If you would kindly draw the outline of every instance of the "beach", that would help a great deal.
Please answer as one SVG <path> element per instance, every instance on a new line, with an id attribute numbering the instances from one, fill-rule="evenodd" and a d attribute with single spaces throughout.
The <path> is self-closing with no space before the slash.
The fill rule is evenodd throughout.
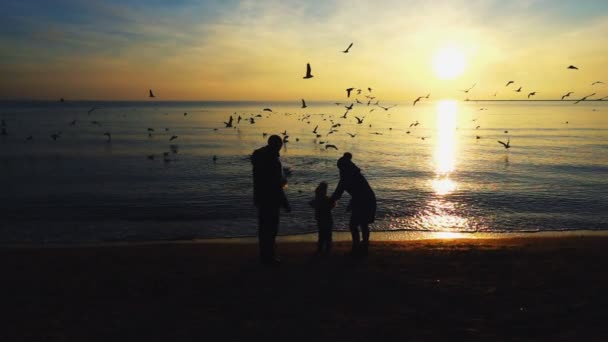
<path id="1" fill-rule="evenodd" d="M 608 341 L 608 327 L 604 324 L 607 305 L 608 237 L 575 235 L 562 237 L 526 237 L 483 239 L 440 239 L 409 241 L 372 241 L 367 259 L 353 259 L 347 256 L 349 241 L 337 241 L 330 256 L 314 257 L 315 243 L 280 241 L 278 247 L 282 262 L 278 268 L 259 265 L 256 244 L 225 241 L 208 242 L 124 243 L 92 246 L 4 247 L 0 249 L 0 262 L 3 273 L 1 291 L 4 315 L 0 337 L 1 341 L 132 341 L 249 340 L 253 339 L 327 341 L 413 340 L 572 341 Z"/>

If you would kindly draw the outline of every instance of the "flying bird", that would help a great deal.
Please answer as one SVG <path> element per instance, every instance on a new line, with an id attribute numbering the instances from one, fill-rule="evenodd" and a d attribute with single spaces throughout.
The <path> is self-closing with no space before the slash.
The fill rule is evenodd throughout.
<path id="1" fill-rule="evenodd" d="M 596 81 L 591 84 L 592 86 L 598 84 L 604 84 L 604 82 L 600 81 Z"/>
<path id="2" fill-rule="evenodd" d="M 312 132 L 313 134 L 317 134 L 318 125 L 317 125 Z"/>
<path id="3" fill-rule="evenodd" d="M 580 99 L 575 102 L 574 103 L 574 104 L 578 104 L 579 102 L 584 101 L 589 97 L 593 96 L 597 93 L 595 93 L 588 95 L 583 97 L 583 98 Z"/>
<path id="4" fill-rule="evenodd" d="M 361 118 L 355 116 L 356 120 L 357 120 L 357 124 L 362 124 L 365 117 Z"/>
<path id="5" fill-rule="evenodd" d="M 314 77 L 311 73 L 311 67 L 309 63 L 307 63 L 306 75 L 302 78 L 307 79 Z"/>
<path id="6" fill-rule="evenodd" d="M 574 93 L 575 92 L 568 92 L 568 93 L 562 96 L 561 99 L 562 100 L 564 100 L 565 97 L 569 97 L 570 95 Z"/>
<path id="7" fill-rule="evenodd" d="M 266 111 L 271 112 L 273 111 L 269 108 L 264 108 L 263 111 Z"/>
<path id="8" fill-rule="evenodd" d="M 579 70 L 578 69 L 576 66 L 572 65 L 571 65 L 566 68 L 568 69 L 575 70 Z"/>
<path id="9" fill-rule="evenodd" d="M 171 141 L 172 141 L 178 138 L 178 136 L 174 135 L 168 140 Z"/>
<path id="10" fill-rule="evenodd" d="M 307 106 L 304 99 L 301 99 L 302 104 L 301 108 L 307 108 Z"/>
<path id="11" fill-rule="evenodd" d="M 350 97 L 351 91 L 355 89 L 356 88 L 348 88 L 346 89 L 347 95 L 347 97 Z"/>
<path id="12" fill-rule="evenodd" d="M 336 150 L 338 150 L 338 149 L 335 145 L 331 144 L 326 144 L 325 147 L 326 150 L 332 148 Z"/>
<path id="13" fill-rule="evenodd" d="M 349 106 L 345 106 L 346 109 L 348 110 L 352 110 L 354 104 L 352 102 Z"/>
<path id="14" fill-rule="evenodd" d="M 461 90 L 459 91 L 464 91 L 462 92 L 467 93 L 476 86 L 476 83 L 474 84 L 469 88 L 465 90 Z"/>
<path id="15" fill-rule="evenodd" d="M 229 117 L 229 121 L 228 122 L 224 122 L 226 128 L 233 127 L 233 119 L 232 115 Z"/>
<path id="16" fill-rule="evenodd" d="M 507 143 L 501 142 L 503 141 L 499 141 L 497 142 L 501 144 L 506 148 L 504 149 L 509 149 L 511 147 L 510 144 L 510 139 L 509 137 Z"/>
<path id="17" fill-rule="evenodd" d="M 509 85 L 514 83 L 514 81 L 508 81 L 506 85 L 504 86 L 506 87 L 510 86 Z"/>
<path id="18" fill-rule="evenodd" d="M 385 107 L 378 105 L 379 107 L 385 109 L 383 110 L 387 111 L 391 108 L 395 107 L 397 105 L 393 105 L 391 106 Z"/>
<path id="19" fill-rule="evenodd" d="M 417 102 L 419 102 L 422 98 L 426 98 L 421 96 L 417 98 L 416 98 L 413 103 L 413 106 L 415 106 Z"/>
<path id="20" fill-rule="evenodd" d="M 354 45 L 353 44 L 351 41 L 350 45 L 346 48 L 347 49 L 341 52 L 345 53 L 348 53 L 350 48 Z"/>
<path id="21" fill-rule="evenodd" d="M 536 92 L 532 92 L 528 94 L 528 98 L 529 100 L 530 96 L 532 96 L 536 95 Z"/>
<path id="22" fill-rule="evenodd" d="M 357 135 L 355 134 L 349 133 L 347 132 L 348 135 L 352 138 L 353 138 Z"/>
<path id="23" fill-rule="evenodd" d="M 59 133 L 55 133 L 50 136 L 55 142 L 61 135 L 60 131 Z"/>
<path id="24" fill-rule="evenodd" d="M 522 88 L 522 87 L 517 88 L 519 89 L 513 90 L 516 92 L 521 92 Z"/>
<path id="25" fill-rule="evenodd" d="M 96 111 L 96 107 L 93 107 L 86 112 L 89 114 L 91 114 L 95 109 Z"/>
<path id="26" fill-rule="evenodd" d="M 150 88 L 149 91 L 149 96 L 150 98 L 154 98 L 155 96 L 152 90 Z"/>

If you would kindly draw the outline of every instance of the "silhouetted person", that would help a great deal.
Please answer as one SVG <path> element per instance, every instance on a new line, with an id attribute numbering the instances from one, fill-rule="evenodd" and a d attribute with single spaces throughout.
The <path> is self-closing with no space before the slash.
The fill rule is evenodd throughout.
<path id="1" fill-rule="evenodd" d="M 258 149 L 253 152 L 251 159 L 253 166 L 254 203 L 258 210 L 258 236 L 261 262 L 270 265 L 281 263 L 275 253 L 275 240 L 278 232 L 279 216 L 279 211 L 281 207 L 285 208 L 288 213 L 291 209 L 283 189 L 286 184 L 286 180 L 283 175 L 279 152 L 283 144 L 281 138 L 277 135 L 271 135 L 268 140 L 268 145 Z"/>
<path id="2" fill-rule="evenodd" d="M 318 246 L 317 253 L 327 253 L 331 251 L 333 222 L 331 211 L 335 206 L 335 202 L 327 196 L 327 192 L 328 186 L 326 182 L 321 182 L 315 190 L 315 198 L 308 203 L 315 209 L 315 219 L 317 223 L 318 231 Z"/>
<path id="3" fill-rule="evenodd" d="M 374 222 L 376 210 L 376 198 L 374 193 L 364 176 L 361 174 L 360 170 L 352 161 L 352 154 L 347 152 L 338 160 L 337 165 L 340 175 L 340 180 L 331 198 L 333 202 L 340 199 L 344 191 L 348 192 L 351 196 L 351 200 L 347 208 L 351 213 L 349 225 L 352 237 L 352 256 L 360 255 L 366 256 L 368 251 L 369 238 L 370 234 L 369 228 L 369 224 Z M 358 226 L 361 228 L 361 238 L 360 238 Z"/>

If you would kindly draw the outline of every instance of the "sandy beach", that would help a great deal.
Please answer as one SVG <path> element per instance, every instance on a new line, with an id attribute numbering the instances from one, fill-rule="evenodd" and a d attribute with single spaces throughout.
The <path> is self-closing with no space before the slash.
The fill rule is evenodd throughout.
<path id="1" fill-rule="evenodd" d="M 3 273 L 1 291 L 4 315 L 1 341 L 96 341 L 241 340 L 245 339 L 355 341 L 386 340 L 490 340 L 607 341 L 608 329 L 605 324 L 607 301 L 608 237 L 588 237 L 483 239 L 432 240 L 372 243 L 369 257 L 363 261 L 345 257 L 349 244 L 343 241 L 336 243 L 333 255 L 321 258 L 312 257 L 316 245 L 308 242 L 283 242 L 278 246 L 283 263 L 277 268 L 262 267 L 257 261 L 257 245 L 249 243 L 171 243 L 85 247 L 29 248 L 2 248 L 0 257 Z"/>

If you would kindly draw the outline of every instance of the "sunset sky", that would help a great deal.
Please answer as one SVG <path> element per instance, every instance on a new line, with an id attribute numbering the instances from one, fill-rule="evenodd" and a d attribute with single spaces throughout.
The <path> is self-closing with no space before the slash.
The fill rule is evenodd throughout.
<path id="1" fill-rule="evenodd" d="M 0 99 L 42 99 L 145 100 L 149 88 L 154 89 L 159 100 L 330 100 L 343 98 L 347 87 L 372 88 L 380 98 L 408 102 L 414 97 L 432 93 L 434 98 L 486 98 L 521 99 L 534 90 L 538 99 L 557 98 L 570 90 L 581 96 L 596 92 L 599 97 L 608 95 L 608 1 L 473 0 L 427 1 L 207 1 L 185 0 L 163 1 L 3 0 L 0 6 Z M 451 79 L 440 79 L 437 63 L 448 63 L 451 58 L 462 59 L 461 71 Z M 303 80 L 306 63 L 311 63 L 313 79 Z M 459 91 L 477 83 L 469 95 Z M 447 56 L 438 59 L 438 51 L 447 51 Z M 341 52 L 352 42 L 353 46 L 347 54 Z M 578 66 L 580 70 L 567 70 L 570 64 Z M 512 91 L 518 86 L 523 86 L 521 94 Z M 596 80 L 607 84 L 591 85 Z M 510 79 L 516 83 L 505 88 Z"/>

